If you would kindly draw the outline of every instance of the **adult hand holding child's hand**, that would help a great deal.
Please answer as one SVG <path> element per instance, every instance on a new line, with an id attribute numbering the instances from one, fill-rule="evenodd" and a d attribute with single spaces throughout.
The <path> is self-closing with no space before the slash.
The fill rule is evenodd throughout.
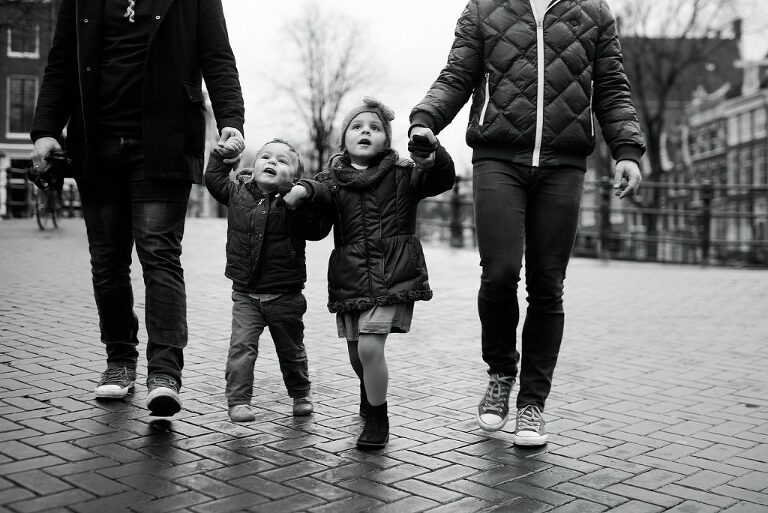
<path id="1" fill-rule="evenodd" d="M 413 126 L 410 132 L 410 138 L 408 144 L 408 149 L 413 161 L 422 168 L 426 169 L 431 168 L 434 164 L 436 155 L 436 151 L 439 147 L 439 143 L 432 130 L 426 127 L 418 126 Z"/>
<path id="2" fill-rule="evenodd" d="M 224 127 L 221 131 L 221 135 L 214 152 L 223 157 L 223 163 L 233 165 L 240 161 L 245 145 L 243 137 L 238 129 L 230 127 Z"/>

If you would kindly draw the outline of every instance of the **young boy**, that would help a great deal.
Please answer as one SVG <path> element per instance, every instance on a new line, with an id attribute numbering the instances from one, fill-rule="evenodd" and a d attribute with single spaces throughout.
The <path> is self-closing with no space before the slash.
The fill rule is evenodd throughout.
<path id="1" fill-rule="evenodd" d="M 306 280 L 305 240 L 321 240 L 327 233 L 327 229 L 298 212 L 289 211 L 280 192 L 290 191 L 291 184 L 302 176 L 303 164 L 299 154 L 291 144 L 280 138 L 268 142 L 258 151 L 252 168 L 233 171 L 233 162 L 238 154 L 237 149 L 225 147 L 212 152 L 205 176 L 206 187 L 218 201 L 229 207 L 226 250 L 227 258 L 225 274 L 233 283 L 232 330 L 226 372 L 226 393 L 230 419 L 235 422 L 247 422 L 255 419 L 250 407 L 254 379 L 253 372 L 258 352 L 258 342 L 264 328 L 268 327 L 274 341 L 284 382 L 289 395 L 293 400 L 293 414 L 297 416 L 309 415 L 314 409 L 311 400 L 307 358 L 303 341 L 303 315 L 306 311 L 306 301 L 302 291 Z"/>
<path id="2" fill-rule="evenodd" d="M 420 242 L 415 234 L 417 205 L 421 199 L 452 189 L 455 179 L 454 165 L 447 151 L 436 143 L 425 151 L 431 164 L 417 167 L 409 159 L 401 159 L 391 147 L 391 120 L 395 118 L 392 110 L 373 98 L 365 98 L 363 104 L 349 111 L 342 124 L 341 153 L 332 157 L 328 169 L 317 175 L 316 181 L 303 181 L 312 203 L 323 208 L 328 228 L 333 224 L 335 248 L 329 259 L 329 310 L 336 315 L 339 338 L 346 338 L 351 365 L 361 381 L 361 415 L 365 417 L 365 426 L 356 443 L 359 449 L 380 449 L 386 445 L 390 434 L 386 398 L 389 376 L 384 349 L 388 333 L 405 333 L 409 331 L 415 301 L 432 299 L 425 260 Z M 300 193 L 304 187 L 295 187 Z"/>

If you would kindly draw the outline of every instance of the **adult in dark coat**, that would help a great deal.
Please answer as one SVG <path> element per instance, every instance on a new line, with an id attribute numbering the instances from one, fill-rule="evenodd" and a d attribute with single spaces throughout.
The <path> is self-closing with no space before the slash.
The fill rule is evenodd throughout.
<path id="1" fill-rule="evenodd" d="M 507 420 L 509 394 L 518 373 L 520 355 L 516 349 L 516 333 L 519 317 L 517 287 L 524 255 L 528 309 L 522 333 L 522 355 L 514 443 L 531 446 L 546 444 L 547 436 L 542 413 L 550 388 L 562 338 L 564 318 L 562 299 L 565 274 L 577 230 L 586 161 L 594 146 L 594 114 L 616 161 L 615 189 L 619 198 L 634 194 L 641 180 L 638 162 L 645 149 L 622 60 L 616 24 L 605 0 L 470 0 L 457 23 L 454 42 L 446 65 L 421 102 L 412 111 L 409 135 L 433 139 L 455 116 L 472 95 L 466 141 L 473 149 L 473 173 L 475 220 L 482 270 L 478 302 L 482 331 L 482 355 L 489 368 L 489 385 L 476 413 L 480 427 L 491 432 L 502 428 Z"/>
<path id="2" fill-rule="evenodd" d="M 192 183 L 201 183 L 205 145 L 205 108 L 201 82 L 204 77 L 220 134 L 219 144 L 242 149 L 244 110 L 238 75 L 220 0 L 61 0 L 56 29 L 38 99 L 31 137 L 34 143 L 33 167 L 43 168 L 50 153 L 61 149 L 58 140 L 66 126 L 66 149 L 73 161 L 73 174 L 80 190 L 91 258 L 94 294 L 99 315 L 101 338 L 106 347 L 107 367 L 95 391 L 98 399 L 121 399 L 135 386 L 139 321 L 134 311 L 130 272 L 131 255 L 134 242 L 142 266 L 146 293 L 147 364 L 148 408 L 153 415 L 171 416 L 181 408 L 179 393 L 187 334 L 185 285 L 180 259 L 185 216 Z"/>

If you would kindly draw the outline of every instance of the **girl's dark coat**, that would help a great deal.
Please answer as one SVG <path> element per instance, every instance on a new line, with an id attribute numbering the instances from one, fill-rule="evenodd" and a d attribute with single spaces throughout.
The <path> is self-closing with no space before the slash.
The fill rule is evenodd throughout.
<path id="1" fill-rule="evenodd" d="M 447 151 L 440 146 L 434 167 L 424 170 L 407 159 L 400 159 L 392 149 L 388 161 L 393 162 L 392 168 L 377 182 L 358 190 L 342 185 L 334 175 L 334 168 L 340 169 L 351 166 L 347 154 L 336 155 L 331 159 L 328 170 L 320 174 L 309 185 L 314 191 L 314 203 L 323 209 L 328 231 L 333 226 L 335 248 L 330 256 L 328 270 L 329 311 L 334 312 L 361 311 L 376 306 L 431 299 L 432 292 L 429 286 L 427 269 L 421 244 L 415 233 L 418 202 L 424 198 L 437 195 L 452 188 L 455 181 L 454 165 Z"/>

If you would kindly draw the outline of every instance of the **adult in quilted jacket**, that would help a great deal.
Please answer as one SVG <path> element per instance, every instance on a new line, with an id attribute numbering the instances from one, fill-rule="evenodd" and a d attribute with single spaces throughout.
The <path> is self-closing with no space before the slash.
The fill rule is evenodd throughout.
<path id="1" fill-rule="evenodd" d="M 520 366 L 516 424 L 513 440 L 517 445 L 540 446 L 548 441 L 542 414 L 550 389 L 563 334 L 564 316 L 562 295 L 566 270 L 576 234 L 587 156 L 593 151 L 596 117 L 616 163 L 614 191 L 621 199 L 636 192 L 641 180 L 638 163 L 645 148 L 624 68 L 615 20 L 605 0 L 470 0 L 458 21 L 447 64 L 423 98 L 412 110 L 409 137 L 433 137 L 449 124 L 467 101 L 472 100 L 466 140 L 473 149 L 473 174 L 475 219 L 482 272 L 478 298 L 483 358 L 489 368 L 489 385 L 476 413 L 480 427 L 491 432 L 502 428 L 507 420 L 509 396 Z M 528 307 L 522 333 L 522 362 L 516 346 L 516 330 L 520 316 L 516 293 L 524 256 Z M 417 164 L 421 156 L 412 154 Z"/>

